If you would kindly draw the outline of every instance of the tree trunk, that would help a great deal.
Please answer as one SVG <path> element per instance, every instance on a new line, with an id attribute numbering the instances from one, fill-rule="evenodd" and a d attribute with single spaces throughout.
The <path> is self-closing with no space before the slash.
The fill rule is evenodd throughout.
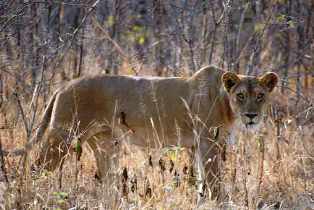
<path id="1" fill-rule="evenodd" d="M 30 6 L 31 20 L 32 20 L 31 25 L 32 28 L 30 32 L 29 33 L 31 46 L 30 50 L 31 56 L 30 54 L 31 62 L 31 66 L 32 84 L 32 88 L 35 88 L 37 75 L 38 71 L 39 63 L 39 57 L 38 40 L 39 36 L 38 29 L 38 23 L 37 6 L 35 2 L 31 2 Z"/>
<path id="2" fill-rule="evenodd" d="M 284 51 L 282 52 L 284 59 L 283 57 L 284 63 L 283 70 L 283 74 L 281 86 L 281 93 L 284 94 L 285 92 L 285 88 L 288 87 L 289 83 L 288 78 L 288 74 L 290 66 L 290 35 L 289 31 L 285 31 L 281 34 L 284 38 Z M 286 5 L 286 9 L 285 13 L 288 17 L 290 14 L 291 8 L 291 4 L 290 0 L 288 0 L 288 5 Z"/>
<path id="3" fill-rule="evenodd" d="M 163 33 L 165 21 L 166 12 L 162 0 L 155 0 L 153 1 L 154 15 L 154 25 L 155 23 L 154 32 L 155 40 L 157 44 L 156 43 L 155 52 L 155 56 L 156 62 L 155 71 L 157 75 L 157 76 L 161 76 L 163 73 L 165 66 L 165 55 L 164 48 L 165 48 L 164 44 L 165 40 L 161 37 L 162 32 Z"/>

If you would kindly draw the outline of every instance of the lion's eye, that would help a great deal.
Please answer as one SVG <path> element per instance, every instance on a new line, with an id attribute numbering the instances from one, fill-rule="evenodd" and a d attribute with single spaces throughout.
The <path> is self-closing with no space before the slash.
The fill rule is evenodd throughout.
<path id="1" fill-rule="evenodd" d="M 263 93 L 259 93 L 257 96 L 257 101 L 262 101 L 264 98 L 264 94 Z"/>
<path id="2" fill-rule="evenodd" d="M 239 93 L 237 94 L 237 98 L 239 101 L 243 101 L 245 99 L 245 95 L 243 93 Z"/>

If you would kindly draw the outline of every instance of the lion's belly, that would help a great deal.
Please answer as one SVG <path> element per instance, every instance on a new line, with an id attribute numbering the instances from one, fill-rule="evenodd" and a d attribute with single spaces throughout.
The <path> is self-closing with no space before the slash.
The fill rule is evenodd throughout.
<path id="1" fill-rule="evenodd" d="M 194 143 L 193 136 L 192 132 L 177 133 L 173 132 L 160 131 L 149 128 L 139 127 L 135 127 L 133 132 L 129 130 L 129 131 L 125 129 L 120 129 L 115 133 L 119 132 L 119 137 L 118 137 L 120 141 L 129 143 L 137 146 L 154 148 L 158 148 L 167 146 L 180 145 L 184 147 L 191 147 Z"/>

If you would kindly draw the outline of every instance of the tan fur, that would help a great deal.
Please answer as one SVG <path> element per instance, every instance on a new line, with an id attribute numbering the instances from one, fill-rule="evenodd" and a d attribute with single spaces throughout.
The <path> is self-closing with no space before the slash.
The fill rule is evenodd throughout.
<path id="1" fill-rule="evenodd" d="M 75 138 L 82 143 L 87 142 L 94 151 L 100 176 L 104 177 L 108 170 L 113 153 L 118 149 L 119 144 L 125 137 L 129 138 L 131 143 L 141 146 L 148 146 L 153 147 L 175 145 L 179 143 L 186 148 L 198 143 L 203 161 L 207 163 L 204 168 L 209 182 L 215 182 L 212 178 L 218 176 L 219 171 L 218 163 L 223 141 L 214 139 L 209 129 L 213 127 L 220 127 L 220 137 L 225 134 L 232 125 L 238 112 L 262 112 L 262 109 L 254 109 L 254 94 L 248 96 L 251 102 L 242 105 L 236 102 L 235 95 L 238 89 L 246 90 L 251 93 L 257 89 L 268 95 L 264 86 L 257 81 L 249 88 L 253 90 L 247 90 L 247 82 L 260 80 L 256 78 L 243 76 L 239 77 L 232 73 L 227 73 L 213 66 L 206 66 L 189 78 L 171 77 L 167 78 L 153 77 L 112 76 L 102 75 L 86 77 L 72 81 L 56 92 L 48 106 L 43 117 L 43 124 L 31 142 L 37 142 L 42 136 L 44 130 L 48 127 L 48 139 L 42 147 L 38 163 L 46 163 L 45 168 L 53 170 L 62 162 Z M 264 83 L 268 82 L 267 78 L 263 78 Z M 209 158 L 213 160 L 208 164 Z"/>

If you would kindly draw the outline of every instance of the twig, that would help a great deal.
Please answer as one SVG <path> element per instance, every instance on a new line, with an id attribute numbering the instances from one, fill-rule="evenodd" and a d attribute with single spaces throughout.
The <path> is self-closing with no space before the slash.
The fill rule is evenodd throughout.
<path id="1" fill-rule="evenodd" d="M 21 114 L 23 123 L 24 125 L 25 131 L 26 129 L 27 140 L 29 139 L 30 135 L 29 126 L 26 115 L 25 114 L 24 109 L 21 103 L 20 98 L 16 90 L 14 93 L 13 93 L 17 102 L 18 108 Z"/>
<path id="2" fill-rule="evenodd" d="M 114 40 L 112 39 L 108 33 L 99 23 L 95 18 L 93 18 L 94 22 L 96 25 L 96 27 L 105 35 L 100 39 L 106 39 L 109 41 L 110 41 L 114 48 L 121 56 L 124 61 L 132 65 L 134 64 L 137 66 L 139 66 L 140 67 L 136 69 L 131 66 L 131 69 L 137 76 L 142 65 L 137 59 L 133 59 L 132 56 L 128 56 L 127 53 L 125 53 L 121 46 Z M 135 55 L 134 57 L 136 58 Z"/>
<path id="3" fill-rule="evenodd" d="M 70 44 L 69 48 L 70 46 L 71 48 L 71 44 L 72 45 L 75 38 L 81 28 L 84 24 L 86 22 L 87 18 L 96 7 L 100 0 L 96 0 L 95 2 L 88 11 L 86 15 L 83 18 L 78 27 L 74 30 Z"/>
<path id="4" fill-rule="evenodd" d="M 90 8 L 78 26 L 71 35 L 72 38 L 70 40 L 68 45 L 61 56 L 60 59 L 56 65 L 57 66 L 62 62 L 69 49 L 70 49 L 74 42 L 77 35 L 79 31 L 82 27 L 86 21 L 88 16 L 94 11 L 96 7 L 100 0 L 96 0 L 95 2 Z"/>
<path id="5" fill-rule="evenodd" d="M 265 136 L 261 135 L 257 137 L 257 141 L 259 150 L 259 165 L 258 182 L 257 191 L 258 195 L 260 194 L 262 182 L 263 182 L 264 168 L 265 151 L 264 137 Z"/>
<path id="6" fill-rule="evenodd" d="M 0 135 L 0 158 L 1 170 L 2 172 L 6 183 L 9 184 L 9 182 L 5 166 L 5 162 L 2 150 L 2 144 L 1 133 Z"/>
<path id="7" fill-rule="evenodd" d="M 306 96 L 301 93 L 299 93 L 300 98 L 304 100 L 304 101 L 310 105 L 313 105 L 313 101 L 311 99 L 307 99 L 310 98 Z M 291 88 L 287 87 L 289 86 L 284 86 L 284 88 L 285 88 L 290 91 L 294 93 L 295 94 L 297 94 L 297 92 Z M 278 85 L 278 87 L 283 87 L 282 85 Z"/>
<path id="8" fill-rule="evenodd" d="M 13 20 L 21 15 L 23 15 L 24 11 L 24 10 L 28 5 L 28 3 L 24 3 L 24 6 L 18 11 L 17 11 L 15 15 L 14 15 L 10 18 L 3 24 L 2 25 L 1 23 L 2 27 L 0 30 L 0 32 L 3 32 L 10 24 Z"/>
<path id="9" fill-rule="evenodd" d="M 37 84 L 33 94 L 32 100 L 30 106 L 30 110 L 32 111 L 32 115 L 30 121 L 29 129 L 31 129 L 32 130 L 34 125 L 37 111 L 38 105 L 38 100 L 40 91 L 42 87 L 42 85 L 44 81 L 44 75 L 46 67 L 46 58 L 47 57 L 43 56 L 43 61 L 42 66 L 41 77 L 39 83 Z"/>

